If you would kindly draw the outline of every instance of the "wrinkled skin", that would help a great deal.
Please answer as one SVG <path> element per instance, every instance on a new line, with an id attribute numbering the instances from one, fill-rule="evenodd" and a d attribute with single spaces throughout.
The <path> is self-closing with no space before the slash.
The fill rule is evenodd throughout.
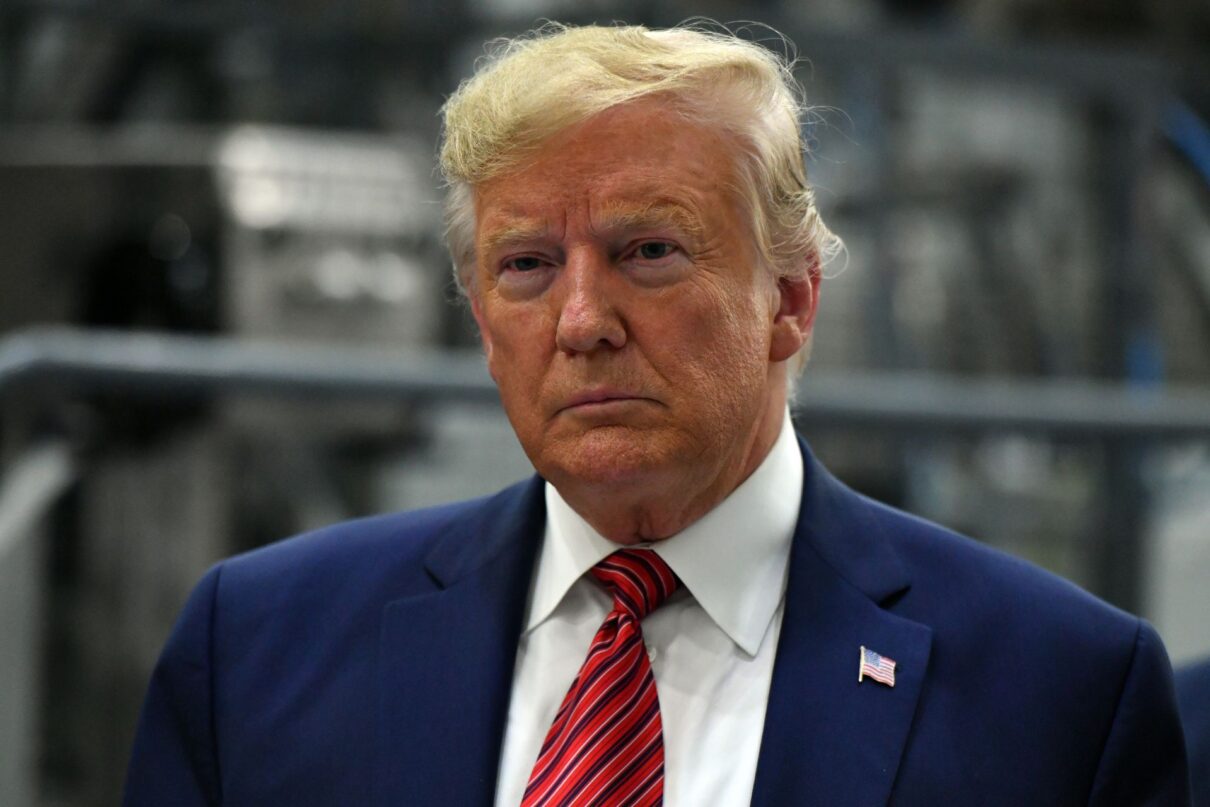
<path id="1" fill-rule="evenodd" d="M 786 363 L 808 339 L 818 297 L 818 272 L 804 270 L 802 279 L 777 281 L 758 261 L 748 220 L 731 190 L 731 137 L 679 118 L 661 99 L 648 98 L 609 110 L 550 139 L 532 161 L 476 187 L 476 264 L 470 295 L 489 365 L 510 421 L 534 466 L 590 524 L 620 545 L 668 538 L 709 511 L 755 470 L 771 448 L 780 428 L 786 397 Z"/>

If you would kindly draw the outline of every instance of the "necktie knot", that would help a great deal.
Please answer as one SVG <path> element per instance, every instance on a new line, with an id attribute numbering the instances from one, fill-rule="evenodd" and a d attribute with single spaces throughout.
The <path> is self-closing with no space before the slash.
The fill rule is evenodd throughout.
<path id="1" fill-rule="evenodd" d="M 591 571 L 593 575 L 614 597 L 615 609 L 640 621 L 648 614 L 660 605 L 676 590 L 680 582 L 666 562 L 653 551 L 627 549 L 616 551 L 598 563 Z"/>

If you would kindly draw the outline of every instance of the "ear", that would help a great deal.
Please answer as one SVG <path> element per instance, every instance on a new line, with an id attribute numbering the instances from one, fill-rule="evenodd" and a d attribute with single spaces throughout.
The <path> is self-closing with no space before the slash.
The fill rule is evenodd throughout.
<path id="1" fill-rule="evenodd" d="M 490 331 L 487 326 L 479 298 L 472 292 L 470 296 L 470 302 L 472 314 L 476 322 L 480 336 L 481 341 L 487 361 L 490 373 L 492 366 L 492 340 Z"/>
<path id="2" fill-rule="evenodd" d="M 792 357 L 809 341 L 817 308 L 821 276 L 818 262 L 814 262 L 802 276 L 780 278 L 777 282 L 777 295 L 778 309 L 774 312 L 769 357 L 771 362 L 782 362 Z"/>

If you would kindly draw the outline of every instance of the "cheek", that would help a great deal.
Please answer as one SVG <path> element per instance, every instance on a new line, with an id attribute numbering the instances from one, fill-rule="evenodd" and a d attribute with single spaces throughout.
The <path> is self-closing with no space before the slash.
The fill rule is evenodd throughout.
<path id="1" fill-rule="evenodd" d="M 495 305 L 480 322 L 488 352 L 488 366 L 493 377 L 502 390 L 536 393 L 539 381 L 549 363 L 554 344 L 553 330 L 546 315 L 528 306 Z"/>
<path id="2" fill-rule="evenodd" d="M 662 327 L 657 337 L 669 362 L 662 370 L 667 377 L 675 378 L 682 392 L 692 395 L 700 418 L 714 422 L 734 420 L 748 415 L 755 399 L 764 389 L 768 371 L 768 329 L 761 326 L 762 313 L 742 299 L 728 298 L 724 301 L 715 300 L 708 304 L 666 309 L 661 316 Z"/>
<path id="3" fill-rule="evenodd" d="M 749 288 L 732 288 L 713 296 L 708 305 L 698 306 L 684 330 L 688 344 L 696 344 L 708 367 L 713 367 L 721 373 L 740 373 L 747 379 L 753 371 L 762 371 L 768 355 L 768 344 L 771 337 L 771 316 L 766 296 Z"/>
<path id="4" fill-rule="evenodd" d="M 486 310 L 486 321 L 499 345 L 515 350 L 528 346 L 539 345 L 544 338 L 553 338 L 553 315 L 548 306 L 538 301 L 510 301 L 497 296 Z"/>

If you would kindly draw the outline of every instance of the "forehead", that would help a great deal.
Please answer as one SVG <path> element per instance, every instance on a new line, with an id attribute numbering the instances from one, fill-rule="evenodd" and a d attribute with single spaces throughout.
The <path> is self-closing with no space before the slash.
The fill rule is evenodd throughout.
<path id="1" fill-rule="evenodd" d="M 734 147 L 729 134 L 688 120 L 664 99 L 648 98 L 607 110 L 550 138 L 535 155 L 518 168 L 490 179 L 476 187 L 475 202 L 479 232 L 540 224 L 547 218 L 577 211 L 589 212 L 594 219 L 605 217 L 624 222 L 651 216 L 685 224 L 689 218 L 701 219 L 732 205 Z"/>

